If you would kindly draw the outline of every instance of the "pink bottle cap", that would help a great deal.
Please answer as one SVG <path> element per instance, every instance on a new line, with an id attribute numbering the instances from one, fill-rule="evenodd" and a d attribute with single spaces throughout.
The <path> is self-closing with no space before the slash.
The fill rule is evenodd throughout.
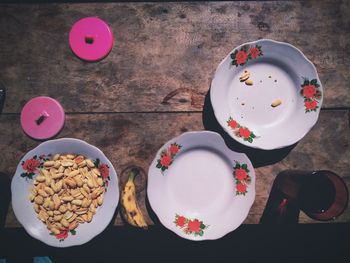
<path id="1" fill-rule="evenodd" d="M 43 96 L 41 96 L 32 99 L 26 103 L 22 110 L 21 115 L 21 124 L 24 131 L 27 135 L 35 139 L 41 140 L 50 138 L 56 135 L 62 129 L 64 125 L 65 115 L 63 108 L 59 102 L 52 98 Z"/>
<path id="2" fill-rule="evenodd" d="M 89 61 L 97 61 L 102 59 L 108 55 L 112 48 L 113 44 L 113 35 L 111 30 L 107 23 L 100 19 L 96 17 L 89 17 L 78 20 L 73 26 L 69 34 L 69 43 L 71 48 L 75 55 L 84 60 Z"/>

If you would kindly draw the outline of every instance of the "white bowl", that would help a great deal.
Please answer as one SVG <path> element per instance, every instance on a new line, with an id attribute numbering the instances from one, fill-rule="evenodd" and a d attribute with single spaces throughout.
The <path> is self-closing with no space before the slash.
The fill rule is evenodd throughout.
<path id="1" fill-rule="evenodd" d="M 289 44 L 265 39 L 246 43 L 235 48 L 219 65 L 212 80 L 210 97 L 216 119 L 227 133 L 236 141 L 250 147 L 268 150 L 282 148 L 294 144 L 304 137 L 317 121 L 323 100 L 323 90 L 315 67 L 303 54 L 300 50 Z M 240 77 L 246 69 L 250 72 L 249 80 L 253 80 L 253 86 L 240 81 Z M 278 107 L 272 107 L 272 102 L 278 99 L 282 102 Z"/>
<path id="2" fill-rule="evenodd" d="M 181 237 L 195 241 L 211 239 L 217 239 L 236 229 L 246 218 L 255 198 L 255 174 L 253 166 L 245 154 L 234 152 L 227 147 L 219 134 L 207 131 L 187 132 L 167 142 L 158 152 L 149 169 L 147 193 L 150 204 L 162 224 L 167 228 Z M 242 169 L 239 179 L 236 173 L 238 169 Z"/>
<path id="3" fill-rule="evenodd" d="M 119 193 L 118 178 L 113 166 L 101 150 L 81 140 L 69 138 L 63 138 L 44 142 L 29 152 L 22 158 L 17 167 L 16 172 L 12 180 L 11 186 L 12 198 L 12 204 L 14 212 L 18 220 L 23 226 L 29 235 L 51 246 L 58 247 L 66 247 L 84 244 L 100 233 L 105 229 L 112 219 L 119 200 Z M 32 159 L 35 155 L 38 162 L 43 162 L 38 156 L 44 156 L 48 158 L 49 154 L 55 155 L 56 153 L 63 154 L 69 153 L 80 154 L 94 160 L 99 159 L 101 164 L 106 164 L 109 169 L 109 178 L 105 177 L 105 182 L 108 182 L 103 204 L 98 208 L 96 213 L 93 218 L 92 222 L 81 224 L 76 229 L 75 234 L 68 233 L 68 237 L 60 240 L 50 233 L 45 224 L 39 220 L 33 208 L 33 204 L 28 200 L 29 192 L 33 185 L 33 180 L 29 177 L 35 178 L 38 172 L 38 170 L 31 174 L 22 167 L 23 162 Z"/>

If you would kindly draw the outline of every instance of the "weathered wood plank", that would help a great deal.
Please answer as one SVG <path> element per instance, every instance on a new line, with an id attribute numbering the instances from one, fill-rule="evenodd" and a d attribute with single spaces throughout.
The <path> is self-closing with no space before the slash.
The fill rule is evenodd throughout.
<path id="1" fill-rule="evenodd" d="M 350 9 L 347 1 L 290 1 L 273 2 L 167 3 L 135 3 L 79 4 L 18 5 L 0 5 L 0 79 L 9 90 L 4 112 L 19 112 L 27 100 L 38 95 L 48 95 L 58 99 L 63 105 L 67 112 L 101 112 L 198 111 L 202 109 L 205 95 L 209 87 L 214 70 L 220 61 L 237 45 L 260 38 L 269 38 L 290 43 L 301 49 L 316 65 L 325 88 L 324 107 L 350 107 L 349 77 L 350 57 L 349 17 Z M 115 35 L 115 44 L 110 56 L 98 63 L 85 63 L 76 58 L 69 49 L 68 40 L 68 33 L 73 23 L 80 18 L 92 15 L 99 16 L 110 23 Z M 166 103 L 162 103 L 165 98 L 169 98 Z"/>
<path id="2" fill-rule="evenodd" d="M 202 115 L 198 113 L 145 113 L 143 114 L 78 114 L 68 115 L 65 127 L 58 137 L 73 137 L 85 140 L 101 149 L 112 162 L 122 183 L 126 181 L 126 175 L 121 172 L 130 165 L 137 165 L 143 168 L 146 172 L 157 151 L 166 141 L 186 131 L 203 130 Z M 256 169 L 257 182 L 256 187 L 257 196 L 254 204 L 245 223 L 258 223 L 265 206 L 275 176 L 281 171 L 287 169 L 328 169 L 340 174 L 350 188 L 350 173 L 349 169 L 350 151 L 349 143 L 350 139 L 348 116 L 348 111 L 322 111 L 318 123 L 311 131 L 290 153 L 286 158 L 275 164 Z M 0 131 L 2 135 L 0 143 L 0 151 L 3 155 L 0 159 L 0 171 L 6 172 L 8 176 L 12 176 L 19 160 L 26 152 L 40 143 L 30 139 L 21 131 L 18 116 L 1 116 L 0 118 Z M 140 191 L 139 199 L 145 214 L 147 215 L 145 204 L 145 178 L 138 178 L 137 186 Z M 19 226 L 11 209 L 8 214 L 6 226 L 11 227 Z M 344 213 L 336 222 L 345 222 L 350 220 L 350 207 Z M 300 221 L 304 223 L 316 222 L 302 215 Z M 119 215 L 116 219 L 116 224 L 122 224 Z M 147 221 L 151 222 L 149 216 Z"/>

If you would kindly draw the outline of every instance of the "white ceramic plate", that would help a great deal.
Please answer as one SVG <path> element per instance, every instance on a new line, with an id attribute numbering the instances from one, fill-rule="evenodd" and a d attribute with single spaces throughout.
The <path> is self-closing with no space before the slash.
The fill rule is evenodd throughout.
<path id="1" fill-rule="evenodd" d="M 183 238 L 195 240 L 217 239 L 234 230 L 244 221 L 255 198 L 255 175 L 253 166 L 245 154 L 234 152 L 227 148 L 223 140 L 219 134 L 207 131 L 200 132 L 188 132 L 166 143 L 158 152 L 149 169 L 147 193 L 150 205 L 163 225 Z"/>
<path id="2" fill-rule="evenodd" d="M 296 48 L 290 44 L 264 39 L 238 46 L 219 64 L 211 84 L 211 101 L 217 121 L 233 139 L 247 146 L 268 150 L 281 148 L 294 144 L 304 137 L 317 121 L 323 99 L 323 90 L 315 66 Z M 248 85 L 239 79 L 246 69 L 250 74 L 249 80 L 253 80 L 253 85 Z M 282 103 L 276 107 L 271 106 L 272 102 L 279 99 Z"/>
<path id="3" fill-rule="evenodd" d="M 44 142 L 26 154 L 19 163 L 11 184 L 13 210 L 18 220 L 23 226 L 29 235 L 49 245 L 57 247 L 67 247 L 76 245 L 80 245 L 87 242 L 100 233 L 107 227 L 113 216 L 119 200 L 119 191 L 117 175 L 111 163 L 103 153 L 97 148 L 81 140 L 69 138 L 63 138 Z M 33 179 L 38 173 L 39 165 L 43 163 L 45 158 L 49 158 L 56 153 L 62 154 L 71 153 L 83 155 L 94 160 L 99 159 L 99 166 L 100 172 L 103 166 L 104 168 L 102 175 L 107 189 L 102 206 L 98 208 L 96 213 L 93 218 L 92 222 L 79 225 L 75 232 L 64 232 L 57 236 L 51 235 L 45 224 L 38 219 L 31 203 L 28 198 L 30 190 L 33 184 Z"/>

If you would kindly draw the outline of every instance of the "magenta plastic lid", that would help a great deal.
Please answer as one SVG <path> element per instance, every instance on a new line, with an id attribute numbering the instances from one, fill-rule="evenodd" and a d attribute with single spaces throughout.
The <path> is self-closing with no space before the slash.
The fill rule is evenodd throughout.
<path id="1" fill-rule="evenodd" d="M 63 108 L 59 102 L 52 98 L 43 96 L 41 96 L 32 99 L 26 103 L 22 110 L 21 115 L 21 125 L 25 133 L 32 138 L 41 140 L 50 138 L 56 135 L 63 128 L 65 119 L 65 114 Z"/>
<path id="2" fill-rule="evenodd" d="M 78 20 L 73 26 L 69 34 L 69 41 L 70 47 L 75 55 L 84 60 L 89 61 L 97 61 L 102 59 L 108 55 L 111 50 L 113 46 L 113 35 L 111 29 L 107 23 L 97 17 L 88 17 Z"/>

